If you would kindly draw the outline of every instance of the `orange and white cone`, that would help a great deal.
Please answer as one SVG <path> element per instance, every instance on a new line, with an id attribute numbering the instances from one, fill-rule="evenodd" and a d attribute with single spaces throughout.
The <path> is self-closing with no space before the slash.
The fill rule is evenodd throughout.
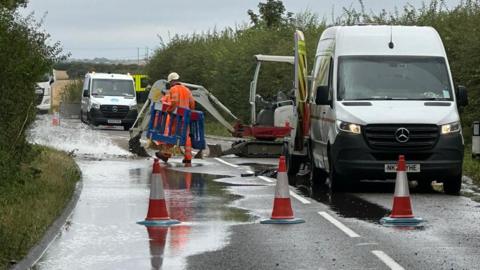
<path id="1" fill-rule="evenodd" d="M 400 154 L 397 166 L 397 172 L 394 195 L 392 211 L 389 217 L 382 218 L 380 222 L 384 225 L 389 226 L 416 226 L 423 222 L 423 219 L 414 217 L 410 198 L 408 181 L 407 177 L 406 168 L 406 164 L 404 156 Z"/>
<path id="2" fill-rule="evenodd" d="M 259 223 L 266 224 L 294 224 L 302 223 L 306 222 L 302 219 L 295 218 L 291 204 L 290 196 L 290 192 L 288 182 L 288 175 L 287 177 L 285 158 L 284 156 L 280 156 L 278 173 L 277 174 L 277 181 L 275 191 L 275 195 L 273 209 L 271 219 L 263 220 Z"/>
<path id="3" fill-rule="evenodd" d="M 166 205 L 165 196 L 161 174 L 161 170 L 160 165 L 158 159 L 154 160 L 151 182 L 150 196 L 148 211 L 146 219 L 136 223 L 148 226 L 167 226 L 180 223 L 180 221 L 176 220 L 170 219 Z"/>
<path id="4" fill-rule="evenodd" d="M 59 126 L 60 124 L 60 117 L 58 112 L 54 112 L 52 116 L 52 126 Z"/>

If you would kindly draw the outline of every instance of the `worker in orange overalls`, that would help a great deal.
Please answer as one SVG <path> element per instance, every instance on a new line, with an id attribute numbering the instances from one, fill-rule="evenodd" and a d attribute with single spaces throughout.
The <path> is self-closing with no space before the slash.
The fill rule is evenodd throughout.
<path id="1" fill-rule="evenodd" d="M 195 102 L 191 92 L 188 88 L 183 85 L 178 81 L 180 77 L 177 73 L 173 72 L 168 75 L 167 81 L 170 85 L 170 89 L 166 97 L 170 104 L 168 108 L 168 112 L 173 112 L 179 107 L 189 108 L 190 110 L 194 110 L 195 106 Z M 184 155 L 183 163 L 190 164 L 192 159 L 192 148 L 190 135 L 187 129 L 187 136 L 185 144 Z M 161 159 L 166 163 L 171 156 L 174 145 L 166 145 L 161 151 L 156 153 L 157 157 Z"/>

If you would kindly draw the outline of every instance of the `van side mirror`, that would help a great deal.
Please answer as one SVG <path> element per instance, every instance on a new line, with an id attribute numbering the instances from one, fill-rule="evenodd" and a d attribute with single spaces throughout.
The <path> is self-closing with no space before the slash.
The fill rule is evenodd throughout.
<path id="1" fill-rule="evenodd" d="M 456 90 L 456 93 L 457 103 L 459 107 L 464 107 L 468 105 L 468 94 L 467 90 L 465 86 L 459 85 Z"/>
<path id="2" fill-rule="evenodd" d="M 316 94 L 315 103 L 318 105 L 330 105 L 330 101 L 328 97 L 329 95 L 329 87 L 327 86 L 318 86 L 316 90 Z"/>
<path id="3" fill-rule="evenodd" d="M 83 90 L 83 97 L 89 97 L 89 93 L 87 89 Z"/>

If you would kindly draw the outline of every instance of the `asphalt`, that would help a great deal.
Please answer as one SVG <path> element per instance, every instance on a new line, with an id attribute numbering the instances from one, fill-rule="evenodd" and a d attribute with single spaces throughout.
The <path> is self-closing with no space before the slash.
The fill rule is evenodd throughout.
<path id="1" fill-rule="evenodd" d="M 123 131 L 94 130 L 75 121 L 64 121 L 61 127 L 50 127 L 48 121 L 40 119 L 31 133 L 32 140 L 68 151 L 74 151 L 83 174 L 84 188 L 72 215 L 34 269 L 403 269 L 480 269 L 480 232 L 478 225 L 480 214 L 480 204 L 467 197 L 446 195 L 439 191 L 421 192 L 412 187 L 412 201 L 415 215 L 426 220 L 422 228 L 395 228 L 380 226 L 379 219 L 389 214 L 392 200 L 393 183 L 364 183 L 345 193 L 331 194 L 324 188 L 312 190 L 301 185 L 303 178 L 298 176 L 298 188 L 290 187 L 296 195 L 291 199 L 296 217 L 304 219 L 306 223 L 293 225 L 260 225 L 261 220 L 269 218 L 272 210 L 275 179 L 250 176 L 252 171 L 268 175 L 276 167 L 277 159 L 248 159 L 233 157 L 195 159 L 192 167 L 185 167 L 178 158 L 162 166 L 162 176 L 171 217 L 180 220 L 182 224 L 168 228 L 148 228 L 135 223 L 145 218 L 148 203 L 150 176 L 152 160 L 135 158 L 125 150 L 128 133 Z M 228 146 L 229 141 L 211 137 L 210 142 Z M 468 190 L 479 189 L 468 182 Z M 351 232 L 339 229 L 342 224 Z"/>

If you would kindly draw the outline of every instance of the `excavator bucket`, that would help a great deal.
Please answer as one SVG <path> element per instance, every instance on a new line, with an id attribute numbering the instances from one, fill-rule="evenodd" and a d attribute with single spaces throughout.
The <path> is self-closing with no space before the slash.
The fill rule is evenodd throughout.
<path id="1" fill-rule="evenodd" d="M 209 157 L 219 157 L 223 155 L 222 149 L 220 144 L 207 144 L 207 145 L 209 149 Z"/>
<path id="2" fill-rule="evenodd" d="M 128 143 L 129 145 L 129 151 L 139 156 L 144 157 L 150 157 L 150 156 L 143 146 L 141 144 L 140 140 L 141 134 L 138 135 L 131 138 L 130 139 Z"/>

